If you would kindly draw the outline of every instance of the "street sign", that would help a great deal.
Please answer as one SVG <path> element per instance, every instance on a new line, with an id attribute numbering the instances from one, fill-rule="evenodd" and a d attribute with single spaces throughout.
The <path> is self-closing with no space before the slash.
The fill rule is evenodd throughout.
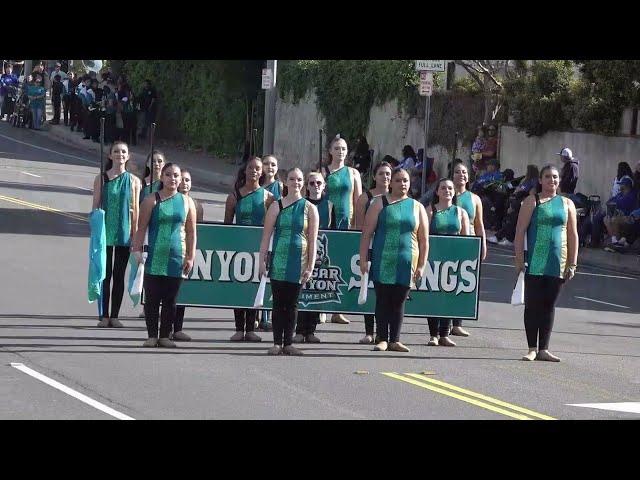
<path id="1" fill-rule="evenodd" d="M 420 77 L 419 94 L 422 96 L 431 96 L 433 91 L 433 76 L 432 72 L 424 71 L 420 71 Z"/>
<path id="2" fill-rule="evenodd" d="M 416 70 L 419 71 L 444 72 L 446 69 L 445 60 L 416 60 Z"/>
<path id="3" fill-rule="evenodd" d="M 264 68 L 266 69 L 262 69 L 262 89 L 263 89 L 267 90 L 272 88 L 273 86 L 273 73 L 272 69 L 270 69 Z"/>

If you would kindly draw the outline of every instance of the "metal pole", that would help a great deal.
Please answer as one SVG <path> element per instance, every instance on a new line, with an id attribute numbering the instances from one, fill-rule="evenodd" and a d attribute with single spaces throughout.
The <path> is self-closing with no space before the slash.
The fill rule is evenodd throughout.
<path id="1" fill-rule="evenodd" d="M 150 137 L 150 146 L 149 163 L 148 168 L 149 166 L 149 194 L 153 193 L 152 192 L 153 178 L 153 160 L 154 142 L 154 138 L 156 126 L 155 122 L 151 124 Z"/>
<path id="2" fill-rule="evenodd" d="M 103 153 L 104 147 L 104 139 L 105 119 L 103 116 L 100 120 L 100 208 L 102 208 L 103 202 L 103 194 L 104 172 L 104 157 Z"/>
<path id="3" fill-rule="evenodd" d="M 319 132 L 318 155 L 318 160 L 317 171 L 321 173 L 322 165 L 323 142 L 323 129 L 321 128 L 320 127 Z"/>
<path id="4" fill-rule="evenodd" d="M 429 127 L 430 109 L 430 96 L 428 95 L 426 96 L 425 111 L 425 142 L 423 163 L 422 176 L 422 183 L 421 196 L 426 192 L 426 181 L 427 179 L 425 166 L 428 154 L 427 152 L 428 144 Z"/>
<path id="5" fill-rule="evenodd" d="M 275 140 L 275 124 L 277 93 L 276 86 L 277 64 L 277 60 L 267 60 L 267 68 L 272 70 L 273 76 L 273 84 L 271 88 L 265 90 L 264 130 L 263 141 L 263 155 L 272 154 L 274 153 Z"/>

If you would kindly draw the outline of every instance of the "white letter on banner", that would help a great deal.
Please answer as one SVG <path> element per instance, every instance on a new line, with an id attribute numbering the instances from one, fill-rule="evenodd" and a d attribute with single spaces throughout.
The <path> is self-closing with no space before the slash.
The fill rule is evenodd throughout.
<path id="1" fill-rule="evenodd" d="M 239 252 L 234 258 L 234 279 L 241 282 L 245 282 L 251 279 L 253 267 L 253 257 L 251 253 L 245 252 Z"/>
<path id="2" fill-rule="evenodd" d="M 216 251 L 218 256 L 221 264 L 221 271 L 219 281 L 223 282 L 227 282 L 231 281 L 230 274 L 229 276 L 230 270 L 230 263 L 235 253 L 234 251 Z"/>
<path id="3" fill-rule="evenodd" d="M 258 283 L 260 282 L 259 273 L 259 252 L 254 252 L 253 257 L 254 255 L 253 270 L 253 275 L 252 282 L 254 283 Z"/>
<path id="4" fill-rule="evenodd" d="M 457 270 L 459 261 L 451 262 L 453 261 L 445 261 L 443 265 L 441 272 L 441 282 L 443 291 L 447 292 L 451 292 L 455 290 L 457 285 L 457 275 L 448 273 L 451 270 Z"/>
<path id="5" fill-rule="evenodd" d="M 354 288 L 359 288 L 361 281 L 361 274 L 359 264 L 359 255 L 353 255 L 351 258 L 351 271 L 352 275 L 349 281 L 348 290 L 349 292 Z"/>
<path id="6" fill-rule="evenodd" d="M 421 290 L 426 289 L 426 281 L 428 281 L 430 291 L 440 291 L 439 287 L 438 276 L 439 271 L 440 261 L 433 261 L 433 270 L 432 267 L 431 262 L 427 261 L 426 265 L 420 288 Z"/>
<path id="7" fill-rule="evenodd" d="M 460 272 L 461 280 L 458 284 L 458 287 L 456 292 L 456 296 L 461 292 L 465 293 L 469 293 L 473 292 L 476 288 L 477 283 L 476 281 L 476 277 L 474 273 L 476 271 L 477 265 L 478 260 L 466 260 L 461 263 Z M 467 285 L 463 284 L 468 281 Z"/>
<path id="8" fill-rule="evenodd" d="M 211 271 L 212 269 L 211 264 L 213 250 L 206 250 L 206 260 L 201 250 L 196 250 L 196 253 L 192 273 L 190 279 L 193 280 L 200 280 L 200 275 L 202 276 L 202 280 L 212 281 Z"/>

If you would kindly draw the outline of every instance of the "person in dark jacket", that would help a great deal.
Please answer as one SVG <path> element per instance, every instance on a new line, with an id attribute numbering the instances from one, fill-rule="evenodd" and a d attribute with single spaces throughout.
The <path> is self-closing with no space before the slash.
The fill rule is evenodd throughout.
<path id="1" fill-rule="evenodd" d="M 579 162 L 574 158 L 571 150 L 565 147 L 557 154 L 561 156 L 561 159 L 564 164 L 560 173 L 560 185 L 559 185 L 561 193 L 566 194 L 573 194 L 575 191 L 579 175 Z"/>

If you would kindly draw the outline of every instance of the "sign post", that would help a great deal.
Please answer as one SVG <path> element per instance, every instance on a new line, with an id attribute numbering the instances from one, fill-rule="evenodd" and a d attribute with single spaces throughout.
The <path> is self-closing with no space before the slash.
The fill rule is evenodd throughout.
<path id="1" fill-rule="evenodd" d="M 426 97 L 425 102 L 425 138 L 424 155 L 423 160 L 421 194 L 426 192 L 426 170 L 425 165 L 428 154 L 427 155 L 430 114 L 430 100 L 433 90 L 433 72 L 445 72 L 445 60 L 416 60 L 416 70 L 420 72 L 420 82 L 419 93 Z"/>

